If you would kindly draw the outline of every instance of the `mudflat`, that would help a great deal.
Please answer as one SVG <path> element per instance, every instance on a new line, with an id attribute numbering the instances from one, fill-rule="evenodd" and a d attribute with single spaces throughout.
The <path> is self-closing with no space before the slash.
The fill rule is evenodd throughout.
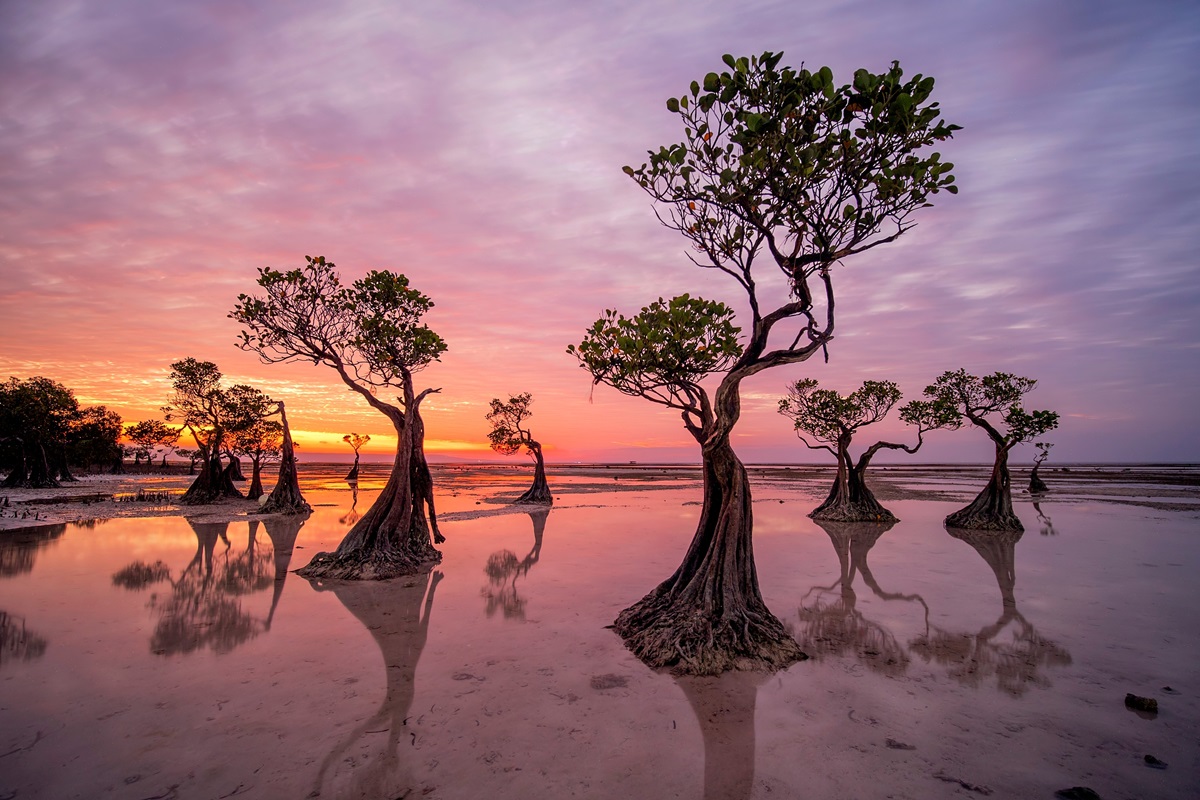
<path id="1" fill-rule="evenodd" d="M 810 659 L 774 675 L 740 672 L 703 680 L 656 673 L 635 660 L 606 625 L 676 568 L 693 531 L 701 497 L 698 469 L 650 465 L 552 467 L 553 508 L 511 506 L 532 478 L 528 467 L 434 467 L 444 560 L 427 574 L 378 583 L 310 583 L 290 574 L 319 550 L 331 549 L 384 485 L 385 467 L 366 464 L 356 488 L 341 480 L 347 466 L 302 466 L 301 485 L 316 511 L 308 518 L 257 517 L 250 501 L 184 509 L 172 502 L 188 481 L 183 475 L 88 479 L 71 489 L 7 494 L 0 536 L 0 797 L 210 798 L 215 797 L 1052 797 L 1061 790 L 1087 786 L 1100 797 L 1193 798 L 1200 792 L 1200 668 L 1200 587 L 1200 469 L 1175 466 L 1086 466 L 1041 470 L 1052 492 L 1037 499 L 1014 493 L 1024 534 L 951 535 L 940 522 L 984 485 L 986 469 L 957 466 L 880 467 L 870 485 L 901 521 L 892 526 L 816 523 L 805 516 L 827 493 L 832 472 L 822 467 L 752 467 L 757 570 L 766 602 L 794 634 Z M 1126 703 L 1126 695 L 1156 700 L 1157 711 Z"/>

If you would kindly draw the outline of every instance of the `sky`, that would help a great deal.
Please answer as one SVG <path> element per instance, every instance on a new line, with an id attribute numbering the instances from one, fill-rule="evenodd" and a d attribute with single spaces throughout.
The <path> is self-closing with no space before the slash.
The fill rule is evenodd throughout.
<path id="1" fill-rule="evenodd" d="M 72 388 L 83 405 L 106 404 L 129 422 L 161 416 L 171 362 L 189 356 L 218 363 L 229 382 L 248 382 L 284 400 L 303 453 L 351 453 L 340 437 L 352 431 L 373 435 L 363 457 L 388 456 L 390 425 L 321 365 L 267 365 L 235 347 L 239 326 L 226 316 L 262 267 L 292 268 L 319 254 L 335 262 L 347 283 L 372 268 L 402 272 L 436 304 L 427 321 L 450 345 L 442 360 L 417 375 L 417 388 L 441 388 L 422 405 L 430 453 L 469 459 L 486 457 L 487 401 L 528 390 L 534 397 L 532 428 L 551 461 L 698 461 L 698 449 L 674 412 L 592 382 L 566 350 L 607 307 L 631 314 L 653 299 L 688 292 L 745 309 L 741 290 L 729 277 L 690 265 L 682 238 L 658 224 L 649 197 L 620 170 L 683 136 L 664 102 L 721 65 L 721 56 L 783 51 L 784 65 L 831 68 L 840 83 L 860 68 L 930 74 L 945 119 L 964 128 L 939 149 L 955 166 L 960 195 L 940 195 L 901 239 L 834 267 L 839 317 L 828 357 L 761 373 L 743 384 L 743 413 L 732 442 L 746 462 L 820 462 L 829 456 L 806 450 L 776 408 L 788 382 L 807 376 L 846 393 L 866 379 L 895 380 L 909 400 L 944 370 L 1007 371 L 1039 380 L 1026 405 L 1060 412 L 1052 462 L 1200 461 L 1200 134 L 1200 5 L 1190 2 L 916 0 L 912 2 L 542 2 L 303 1 L 150 3 L 131 0 L 0 2 L 0 377 L 47 376 Z M 930 433 L 916 461 L 990 461 L 992 446 L 980 430 Z M 863 432 L 893 439 L 911 435 L 893 418 Z M 1028 444 L 1013 459 L 1032 460 Z"/>

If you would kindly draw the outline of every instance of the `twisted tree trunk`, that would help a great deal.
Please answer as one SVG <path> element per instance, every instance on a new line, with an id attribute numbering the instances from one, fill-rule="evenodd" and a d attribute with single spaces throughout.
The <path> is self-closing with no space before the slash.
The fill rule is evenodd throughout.
<path id="1" fill-rule="evenodd" d="M 348 473 L 344 479 L 348 482 L 356 482 L 359 474 L 359 454 L 357 449 L 354 454 L 354 460 L 352 469 Z"/>
<path id="2" fill-rule="evenodd" d="M 1039 470 L 1041 463 L 1040 461 L 1034 464 L 1030 476 L 1029 489 L 1030 493 L 1045 493 L 1049 491 L 1049 486 L 1039 477 Z"/>
<path id="3" fill-rule="evenodd" d="M 443 558 L 430 542 L 430 524 L 425 521 L 424 504 L 432 510 L 432 480 L 423 456 L 423 426 L 420 422 L 418 406 L 425 393 L 414 398 L 411 387 L 405 386 L 406 412 L 378 401 L 373 405 L 390 419 L 397 434 L 397 450 L 389 480 L 373 505 L 348 532 L 335 551 L 318 553 L 298 574 L 309 579 L 380 580 L 418 572 Z M 436 517 L 431 525 L 436 532 Z"/>
<path id="4" fill-rule="evenodd" d="M 1023 531 L 1023 525 L 1013 511 L 1011 496 L 1011 482 L 1007 462 L 1009 448 L 1001 442 L 996 442 L 996 458 L 989 482 L 970 505 L 947 516 L 943 522 L 947 527 L 970 530 Z"/>
<path id="5" fill-rule="evenodd" d="M 613 627 L 634 654 L 652 667 L 669 669 L 678 674 L 718 674 L 731 669 L 778 670 L 806 657 L 778 619 L 767 608 L 760 593 L 753 556 L 751 494 L 746 470 L 731 448 L 727 433 L 703 444 L 704 501 L 697 530 L 683 562 L 673 575 L 640 601 L 619 614 Z"/>
<path id="6" fill-rule="evenodd" d="M 179 501 L 186 505 L 202 505 L 216 502 L 221 499 L 233 498 L 242 499 L 242 494 L 234 485 L 229 471 L 223 467 L 219 447 L 214 446 L 205 456 L 203 466 L 196 478 Z"/>
<path id="7" fill-rule="evenodd" d="M 543 454 L 540 443 L 530 440 L 527 444 L 528 449 L 532 452 L 535 458 L 535 474 L 533 483 L 530 488 L 514 502 L 520 504 L 552 504 L 553 497 L 546 478 Z"/>
<path id="8" fill-rule="evenodd" d="M 283 432 L 283 440 L 278 480 L 271 494 L 261 509 L 261 513 L 276 513 L 290 515 L 311 513 L 312 509 L 302 496 L 299 485 L 293 444 L 283 402 L 279 402 L 278 406 Z"/>
<path id="9" fill-rule="evenodd" d="M 252 457 L 252 473 L 251 484 L 246 495 L 247 499 L 253 500 L 257 500 L 264 494 L 264 490 L 261 479 L 261 457 Z"/>
<path id="10" fill-rule="evenodd" d="M 807 516 L 815 519 L 842 522 L 896 522 L 894 514 L 880 504 L 865 482 L 865 473 L 875 449 L 868 450 L 855 465 L 849 454 L 849 437 L 845 437 L 845 442 L 839 441 L 838 450 L 838 472 L 828 498 Z"/>

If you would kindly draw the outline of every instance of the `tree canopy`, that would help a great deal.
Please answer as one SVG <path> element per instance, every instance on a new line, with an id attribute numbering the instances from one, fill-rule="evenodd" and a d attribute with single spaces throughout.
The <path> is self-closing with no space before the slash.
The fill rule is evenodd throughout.
<path id="1" fill-rule="evenodd" d="M 780 67 L 781 54 L 767 52 L 750 58 L 722 57 L 728 71 L 711 72 L 665 105 L 682 123 L 684 140 L 649 151 L 645 164 L 623 169 L 655 202 L 659 222 L 685 236 L 693 264 L 729 275 L 745 294 L 750 316 L 737 325 L 727 305 L 683 296 L 651 304 L 630 319 L 610 310 L 588 330 L 580 346 L 569 348 L 596 381 L 680 411 L 687 430 L 702 447 L 705 499 L 693 544 L 676 574 L 617 618 L 615 628 L 633 651 L 649 664 L 698 673 L 718 672 L 749 663 L 776 670 L 802 657 L 794 642 L 761 600 L 750 543 L 752 526 L 749 480 L 729 441 L 741 413 L 740 382 L 765 369 L 804 361 L 827 348 L 835 328 L 833 265 L 896 239 L 914 226 L 913 214 L 941 191 L 955 192 L 952 168 L 932 147 L 960 128 L 941 121 L 937 103 L 930 101 L 934 80 L 919 74 L 906 80 L 897 62 L 881 75 L 859 69 L 850 84 L 836 85 L 830 70 Z M 701 381 L 713 373 L 725 373 L 711 399 Z M 774 273 L 764 276 L 754 266 L 764 260 L 783 274 L 783 292 Z M 819 281 L 821 289 L 815 296 L 809 279 Z"/>
<path id="2" fill-rule="evenodd" d="M 255 352 L 267 363 L 307 360 L 334 368 L 345 383 L 374 406 L 378 402 L 369 387 L 402 386 L 417 371 L 437 360 L 446 349 L 445 341 L 420 320 L 435 304 L 426 296 L 410 286 L 406 275 L 375 270 L 344 287 L 333 263 L 322 257 L 305 256 L 306 266 L 289 271 L 260 268 L 258 284 L 266 294 L 260 297 L 242 294 L 230 316 L 247 327 L 241 334 L 241 348 Z"/>
<path id="3" fill-rule="evenodd" d="M 989 482 L 971 504 L 947 516 L 944 523 L 951 528 L 986 530 L 1023 530 L 1023 526 L 1012 507 L 1010 474 L 1007 465 L 1008 453 L 1019 444 L 1033 440 L 1058 427 L 1059 416 L 1056 412 L 1045 410 L 1026 411 L 1022 404 L 1023 397 L 1037 386 L 1037 380 L 1002 372 L 979 376 L 967 373 L 965 369 L 945 372 L 923 391 L 926 396 L 950 408 L 959 425 L 968 422 L 984 430 L 993 443 L 995 450 L 995 460 Z"/>
<path id="4" fill-rule="evenodd" d="M 322 257 L 305 256 L 305 265 L 288 271 L 260 267 L 257 282 L 263 295 L 241 294 L 230 316 L 243 325 L 240 347 L 256 353 L 266 364 L 306 360 L 335 369 L 343 383 L 391 421 L 397 432 L 398 446 L 391 477 L 371 509 L 358 520 L 334 553 L 320 553 L 300 573 L 310 578 L 380 579 L 411 573 L 441 557 L 429 542 L 430 529 L 440 541 L 433 505 L 432 479 L 423 452 L 424 427 L 418 410 L 421 399 L 438 389 L 414 390 L 413 374 L 439 359 L 447 344 L 421 320 L 433 306 L 432 300 L 412 287 L 404 274 L 372 270 L 348 286 L 343 285 L 333 262 Z M 397 405 L 380 398 L 384 387 L 400 389 Z"/>
<path id="5" fill-rule="evenodd" d="M 995 443 L 1007 451 L 1019 444 L 1030 441 L 1058 427 L 1059 416 L 1056 412 L 1045 410 L 1026 411 L 1021 403 L 1024 396 L 1036 387 L 1037 380 L 1008 373 L 998 372 L 980 377 L 960 370 L 945 372 L 923 391 L 926 396 L 952 409 L 960 424 L 967 421 L 984 429 Z"/>
<path id="6" fill-rule="evenodd" d="M 79 419 L 80 411 L 78 402 L 70 388 L 48 378 L 39 376 L 23 380 L 13 377 L 0 384 L 0 441 L 7 443 L 10 472 L 4 486 L 58 487 L 54 466 L 61 460 L 65 470 L 64 449 L 73 425 Z"/>
<path id="7" fill-rule="evenodd" d="M 161 420 L 149 419 L 125 426 L 125 436 L 134 446 L 135 461 L 145 457 L 149 466 L 158 448 L 169 448 L 179 440 L 180 430 L 171 427 Z"/>
<path id="8" fill-rule="evenodd" d="M 534 438 L 527 421 L 531 416 L 532 394 L 527 392 L 510 396 L 507 402 L 496 397 L 491 400 L 486 418 L 492 425 L 492 429 L 488 434 L 489 443 L 493 450 L 504 455 L 513 455 L 523 448 L 535 461 L 535 474 L 533 486 L 517 499 L 516 503 L 552 503 L 553 497 L 545 476 L 545 465 L 541 442 Z"/>

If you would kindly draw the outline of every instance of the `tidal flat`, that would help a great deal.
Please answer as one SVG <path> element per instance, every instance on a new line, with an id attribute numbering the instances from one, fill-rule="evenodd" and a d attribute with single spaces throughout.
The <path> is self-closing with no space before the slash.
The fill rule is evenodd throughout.
<path id="1" fill-rule="evenodd" d="M 289 573 L 336 544 L 384 485 L 386 466 L 365 464 L 356 491 L 342 480 L 347 465 L 302 465 L 301 485 L 315 512 L 305 520 L 251 516 L 252 505 L 220 505 L 186 517 L 169 504 L 96 503 L 90 506 L 41 504 L 47 515 L 67 507 L 72 521 L 0 532 L 0 798 L 679 798 L 807 798 L 1052 797 L 1060 790 L 1087 786 L 1101 798 L 1200 797 L 1200 470 L 1185 466 L 1042 469 L 1052 491 L 1035 505 L 1027 493 L 1013 493 L 1024 534 L 951 535 L 940 520 L 971 499 L 987 478 L 981 467 L 883 466 L 869 482 L 900 521 L 893 526 L 816 523 L 805 515 L 824 498 L 833 471 L 817 467 L 752 467 L 756 559 L 763 596 L 811 657 L 781 673 L 689 678 L 654 672 L 632 657 L 606 625 L 676 568 L 693 532 L 702 494 L 698 469 L 634 465 L 551 468 L 552 509 L 510 506 L 532 477 L 529 467 L 434 467 L 444 560 L 427 574 L 377 583 L 311 583 Z M 147 477 L 142 483 L 164 493 L 182 489 L 184 479 Z M 1126 694 L 1157 699 L 1157 714 L 1125 707 Z"/>

